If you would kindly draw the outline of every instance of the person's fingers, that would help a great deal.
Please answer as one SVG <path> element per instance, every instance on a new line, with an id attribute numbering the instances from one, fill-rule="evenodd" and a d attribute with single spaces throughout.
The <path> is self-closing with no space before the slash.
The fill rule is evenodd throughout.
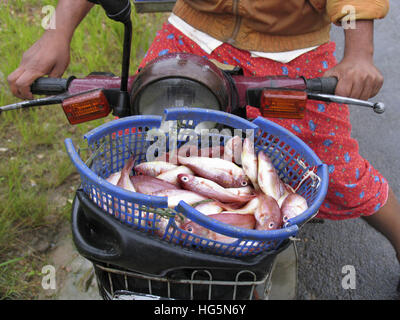
<path id="1" fill-rule="evenodd" d="M 349 97 L 351 94 L 353 87 L 353 83 L 347 79 L 345 78 L 338 78 L 338 83 L 335 92 L 336 95 L 345 97 Z"/>
<path id="2" fill-rule="evenodd" d="M 38 78 L 43 75 L 43 73 L 32 71 L 26 71 L 17 79 L 16 84 L 18 91 L 19 96 L 20 96 L 24 99 L 33 99 L 33 95 L 32 95 L 30 87 L 33 82 Z"/>
<path id="3" fill-rule="evenodd" d="M 356 99 L 360 99 L 362 93 L 364 89 L 365 86 L 366 88 L 366 82 L 362 81 L 361 79 L 353 78 L 352 81 L 352 86 L 350 94 L 349 93 L 348 97 Z"/>
<path id="4" fill-rule="evenodd" d="M 382 75 L 380 73 L 377 77 L 376 81 L 375 81 L 373 89 L 369 98 L 375 97 L 378 94 L 382 87 L 384 82 L 384 79 Z"/>
<path id="5" fill-rule="evenodd" d="M 63 64 L 57 63 L 59 64 L 56 64 L 49 74 L 49 77 L 54 78 L 58 78 L 62 77 L 67 66 Z"/>
<path id="6" fill-rule="evenodd" d="M 376 81 L 374 76 L 372 75 L 368 75 L 370 76 L 367 76 L 365 81 L 364 82 L 363 90 L 362 91 L 360 95 L 359 99 L 364 100 L 368 100 L 372 95 L 375 85 Z"/>
<path id="7" fill-rule="evenodd" d="M 9 84 L 10 89 L 14 96 L 16 96 L 20 98 L 18 95 L 19 95 L 18 90 L 16 83 L 17 79 L 24 73 L 25 69 L 20 67 L 18 68 L 8 76 L 7 80 Z"/>

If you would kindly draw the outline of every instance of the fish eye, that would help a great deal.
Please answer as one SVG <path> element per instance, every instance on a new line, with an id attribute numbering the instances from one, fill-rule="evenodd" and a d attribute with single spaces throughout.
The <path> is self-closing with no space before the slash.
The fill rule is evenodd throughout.
<path id="1" fill-rule="evenodd" d="M 241 185 L 244 187 L 248 185 L 248 182 L 244 180 L 241 182 Z"/>
<path id="2" fill-rule="evenodd" d="M 269 225 L 269 227 L 270 229 L 274 227 L 274 223 L 272 221 Z"/>
<path id="3" fill-rule="evenodd" d="M 188 227 L 186 230 L 186 231 L 191 232 L 193 231 L 193 228 L 192 227 Z"/>
<path id="4" fill-rule="evenodd" d="M 184 182 L 188 182 L 189 180 L 190 179 L 186 176 L 184 176 L 180 179 Z"/>
<path id="5" fill-rule="evenodd" d="M 288 219 L 288 217 L 286 216 L 285 217 L 284 215 L 283 220 L 285 223 Z"/>

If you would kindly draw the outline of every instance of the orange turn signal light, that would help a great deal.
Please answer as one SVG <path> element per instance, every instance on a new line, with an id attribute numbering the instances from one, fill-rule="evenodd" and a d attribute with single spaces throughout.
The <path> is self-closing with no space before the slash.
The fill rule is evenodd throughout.
<path id="1" fill-rule="evenodd" d="M 69 122 L 73 125 L 101 118 L 108 116 L 111 111 L 111 109 L 107 99 L 102 89 L 98 89 L 96 90 L 80 94 L 66 98 L 62 103 L 62 107 Z"/>
<path id="2" fill-rule="evenodd" d="M 264 89 L 262 93 L 261 98 L 260 111 L 263 117 L 285 118 L 289 118 L 300 119 L 304 117 L 304 112 L 306 107 L 307 99 L 307 93 L 304 91 L 293 90 L 277 89 Z"/>

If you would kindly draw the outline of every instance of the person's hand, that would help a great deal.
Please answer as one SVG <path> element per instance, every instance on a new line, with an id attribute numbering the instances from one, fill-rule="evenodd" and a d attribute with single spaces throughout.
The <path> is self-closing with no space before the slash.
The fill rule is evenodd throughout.
<path id="1" fill-rule="evenodd" d="M 355 29 L 344 29 L 345 37 L 345 44 L 344 57 L 341 62 L 324 74 L 325 77 L 336 77 L 338 81 L 335 93 L 336 95 L 358 99 L 367 100 L 375 96 L 382 87 L 384 79 L 379 70 L 375 67 L 373 59 L 374 51 L 373 39 L 374 29 L 374 20 L 357 20 Z"/>
<path id="2" fill-rule="evenodd" d="M 30 90 L 31 84 L 38 78 L 47 74 L 50 77 L 61 77 L 68 66 L 70 59 L 70 40 L 59 33 L 51 32 L 45 32 L 41 38 L 35 43 L 23 54 L 21 63 L 17 69 L 8 76 L 8 83 L 13 94 L 17 97 L 23 99 L 32 99 L 33 96 Z"/>
<path id="3" fill-rule="evenodd" d="M 335 77 L 339 80 L 336 89 L 335 94 L 339 96 L 349 97 L 357 99 L 367 100 L 377 95 L 383 84 L 384 79 L 381 73 L 374 65 L 372 57 L 363 57 L 359 55 L 354 57 L 346 57 L 337 65 L 325 73 L 323 77 Z"/>

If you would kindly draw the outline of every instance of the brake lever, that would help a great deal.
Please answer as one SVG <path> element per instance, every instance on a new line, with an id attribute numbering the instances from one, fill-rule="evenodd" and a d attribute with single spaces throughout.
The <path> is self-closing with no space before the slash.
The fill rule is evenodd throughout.
<path id="1" fill-rule="evenodd" d="M 385 111 L 385 105 L 383 102 L 379 102 L 375 103 L 367 101 L 351 98 L 333 95 L 327 94 L 308 92 L 307 91 L 307 95 L 309 99 L 313 100 L 317 100 L 321 101 L 338 103 L 342 104 L 346 104 L 362 106 L 372 108 L 375 113 L 380 114 L 384 113 Z"/>
<path id="2" fill-rule="evenodd" d="M 37 106 L 55 105 L 58 104 L 62 103 L 64 99 L 68 97 L 69 96 L 68 92 L 63 94 L 31 100 L 28 100 L 19 102 L 12 104 L 0 107 L 0 114 L 4 111 L 8 111 L 12 110 L 21 109 Z"/>

